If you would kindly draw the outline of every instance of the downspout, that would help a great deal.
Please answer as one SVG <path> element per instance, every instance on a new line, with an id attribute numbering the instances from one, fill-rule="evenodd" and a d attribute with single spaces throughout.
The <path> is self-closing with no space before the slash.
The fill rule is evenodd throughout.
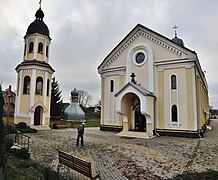
<path id="1" fill-rule="evenodd" d="M 157 137 L 161 136 L 156 132 L 156 99 L 158 98 L 154 97 L 154 131 L 155 135 L 159 136 Z"/>
<path id="2" fill-rule="evenodd" d="M 201 138 L 202 138 L 200 134 L 200 129 L 199 114 L 199 110 L 198 103 L 199 105 L 198 98 L 198 93 L 199 95 L 198 88 L 198 83 L 197 78 L 196 67 L 194 67 L 195 73 L 195 77 L 196 91 L 196 101 L 197 115 L 197 127 L 198 137 Z"/>

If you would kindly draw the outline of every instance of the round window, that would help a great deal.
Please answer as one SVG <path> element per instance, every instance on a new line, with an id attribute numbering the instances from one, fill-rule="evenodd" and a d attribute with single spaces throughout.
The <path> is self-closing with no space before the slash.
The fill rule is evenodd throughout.
<path id="1" fill-rule="evenodd" d="M 141 64 L 145 61 L 145 54 L 141 52 L 140 52 L 136 54 L 136 60 L 135 58 L 136 63 Z"/>

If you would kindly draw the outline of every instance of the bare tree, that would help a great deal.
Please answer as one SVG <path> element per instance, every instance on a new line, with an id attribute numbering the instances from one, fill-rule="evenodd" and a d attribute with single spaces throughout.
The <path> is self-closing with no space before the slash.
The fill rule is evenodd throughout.
<path id="1" fill-rule="evenodd" d="M 92 98 L 90 94 L 88 94 L 88 92 L 84 90 L 78 90 L 78 101 L 79 105 L 82 105 L 84 107 L 90 106 L 92 101 Z"/>

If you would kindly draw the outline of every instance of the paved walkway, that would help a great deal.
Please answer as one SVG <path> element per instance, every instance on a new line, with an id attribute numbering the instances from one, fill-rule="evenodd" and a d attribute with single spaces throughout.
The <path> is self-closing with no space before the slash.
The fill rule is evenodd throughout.
<path id="1" fill-rule="evenodd" d="M 85 128 L 85 134 L 84 136 L 85 146 L 81 147 L 75 146 L 76 140 L 77 130 L 75 129 L 40 131 L 36 134 L 28 134 L 32 137 L 32 142 L 30 146 L 31 154 L 32 158 L 41 164 L 48 167 L 57 168 L 57 149 L 60 149 L 78 157 L 91 161 L 95 167 L 96 171 L 99 171 L 102 179 L 110 180 L 141 179 L 155 180 L 172 178 L 175 175 L 184 171 L 206 171 L 207 169 L 218 170 L 218 120 L 212 120 L 210 124 L 214 129 L 211 131 L 207 130 L 204 138 L 196 139 L 173 137 L 165 137 L 163 136 L 152 139 L 128 138 L 123 138 L 116 136 L 114 132 L 110 132 L 100 131 L 99 128 Z M 83 179 L 83 177 L 74 172 L 74 176 L 68 168 L 61 167 L 61 171 L 66 179 Z"/>

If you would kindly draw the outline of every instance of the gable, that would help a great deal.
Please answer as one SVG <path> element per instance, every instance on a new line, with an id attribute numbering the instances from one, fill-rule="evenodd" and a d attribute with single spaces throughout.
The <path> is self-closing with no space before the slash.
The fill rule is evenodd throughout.
<path id="1" fill-rule="evenodd" d="M 154 60 L 155 61 L 167 60 L 174 59 L 181 59 L 191 57 L 195 57 L 195 52 L 188 49 L 189 48 L 182 47 L 178 45 L 169 39 L 141 25 L 139 23 L 109 54 L 103 61 L 98 68 L 99 73 L 102 73 L 104 69 L 113 68 L 115 68 L 125 66 L 125 60 L 128 54 L 128 51 L 134 44 L 142 42 L 148 44 L 151 48 L 153 52 Z"/>

